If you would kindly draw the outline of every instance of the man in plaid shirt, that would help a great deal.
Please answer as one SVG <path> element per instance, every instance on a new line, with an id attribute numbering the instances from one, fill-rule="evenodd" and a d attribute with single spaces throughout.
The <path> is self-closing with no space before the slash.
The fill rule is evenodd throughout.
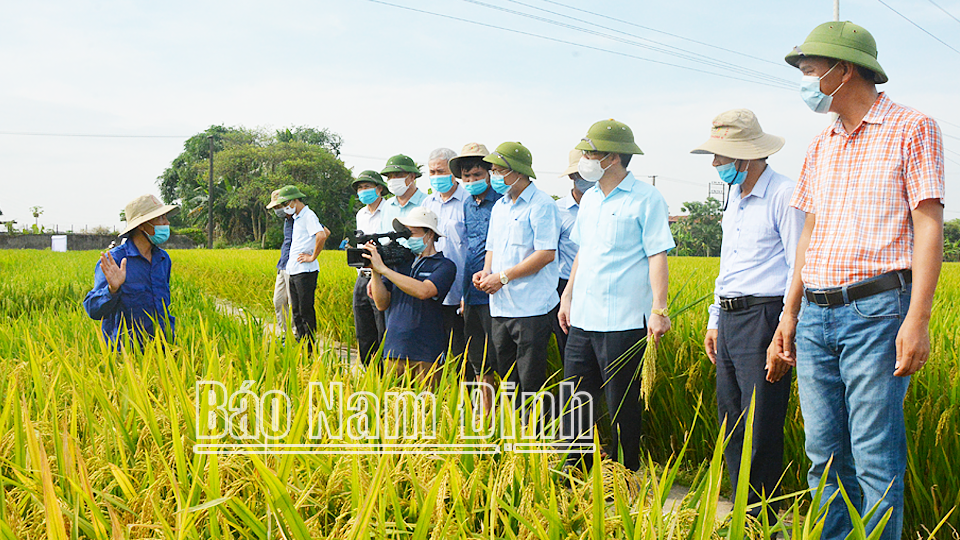
<path id="1" fill-rule="evenodd" d="M 821 504 L 835 496 L 827 515 L 822 539 L 844 539 L 853 528 L 837 485 L 841 484 L 861 516 L 878 508 L 866 525 L 868 535 L 889 515 L 882 538 L 901 538 L 906 444 L 903 406 L 910 375 L 923 367 L 930 353 L 929 325 L 932 301 L 942 262 L 944 176 L 943 147 L 939 128 L 932 118 L 897 104 L 875 88 L 888 80 L 877 59 L 875 39 L 864 29 L 847 21 L 820 24 L 785 60 L 802 71 L 801 97 L 814 112 L 836 112 L 839 118 L 811 142 L 791 204 L 807 214 L 798 245 L 794 275 L 780 323 L 768 352 L 768 380 L 778 380 L 795 364 L 805 428 L 807 454 L 812 463 L 807 482 L 816 487 L 832 457 Z"/>

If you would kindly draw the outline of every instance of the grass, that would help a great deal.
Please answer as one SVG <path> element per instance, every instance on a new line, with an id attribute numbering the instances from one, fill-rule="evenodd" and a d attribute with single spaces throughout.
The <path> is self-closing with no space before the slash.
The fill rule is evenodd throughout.
<path id="1" fill-rule="evenodd" d="M 268 538 L 351 538 L 733 538 L 762 537 L 765 525 L 744 520 L 741 506 L 724 523 L 714 521 L 718 497 L 727 489 L 721 454 L 724 437 L 717 427 L 712 367 L 701 349 L 706 305 L 681 314 L 659 347 L 656 379 L 644 425 L 648 465 L 635 475 L 608 461 L 566 488 L 556 477 L 557 457 L 508 453 L 491 456 L 372 455 L 248 456 L 195 454 L 195 382 L 214 379 L 235 390 L 250 380 L 254 391 L 286 390 L 301 421 L 309 382 L 341 381 L 349 391 L 364 390 L 377 394 L 414 385 L 409 381 L 354 372 L 331 350 L 315 358 L 294 347 L 280 347 L 255 319 L 237 320 L 214 309 L 217 297 L 238 304 L 257 317 L 272 319 L 272 288 L 276 251 L 174 251 L 173 306 L 178 319 L 178 343 L 132 353 L 111 353 L 100 344 L 98 324 L 87 317 L 79 304 L 90 285 L 97 253 L 0 252 L 0 369 L 6 375 L 0 381 L 0 538 Z M 905 523 L 911 537 L 943 537 L 960 523 L 952 508 L 960 502 L 960 485 L 953 460 L 960 455 L 958 356 L 960 320 L 960 265 L 947 265 L 941 280 L 932 323 L 933 358 L 913 380 L 905 406 L 910 437 Z M 818 515 L 806 504 L 802 420 L 793 397 L 788 415 L 785 501 L 793 538 L 818 538 Z M 317 310 L 329 336 L 348 341 L 353 334 L 349 301 L 355 272 L 342 264 L 342 251 L 323 255 Z M 670 259 L 673 283 L 687 283 L 682 291 L 671 291 L 673 305 L 684 305 L 710 291 L 716 270 L 716 259 Z M 441 442 L 457 442 L 455 373 L 447 372 L 438 393 Z M 687 471 L 691 494 L 671 513 L 660 508 L 680 472 Z M 300 440 L 303 423 L 295 422 L 289 440 Z M 931 535 L 945 515 L 945 528 Z"/>

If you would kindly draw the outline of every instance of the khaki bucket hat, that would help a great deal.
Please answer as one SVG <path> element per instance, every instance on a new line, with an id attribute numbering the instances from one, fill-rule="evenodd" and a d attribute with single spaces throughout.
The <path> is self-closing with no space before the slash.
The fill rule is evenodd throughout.
<path id="1" fill-rule="evenodd" d="M 579 162 L 583 154 L 582 150 L 574 149 L 569 152 L 568 157 L 568 166 L 563 172 L 560 176 L 562 177 L 566 177 L 574 173 L 580 172 L 578 170 Z"/>
<path id="2" fill-rule="evenodd" d="M 393 224 L 395 230 L 402 230 L 398 225 L 404 227 L 421 227 L 430 229 L 439 237 L 443 236 L 438 227 L 438 219 L 435 213 L 422 207 L 416 207 L 409 212 L 406 216 L 394 219 Z"/>
<path id="3" fill-rule="evenodd" d="M 765 158 L 777 152 L 783 147 L 785 140 L 781 137 L 764 133 L 754 113 L 747 109 L 735 109 L 722 113 L 713 119 L 709 140 L 690 152 L 694 154 L 715 154 L 729 158 L 749 160 Z"/>
<path id="4" fill-rule="evenodd" d="M 279 200 L 280 190 L 275 190 L 271 193 L 271 197 L 269 202 L 266 206 L 267 209 L 275 209 L 281 204 Z"/>
<path id="5" fill-rule="evenodd" d="M 152 219 L 165 215 L 172 216 L 179 212 L 179 207 L 172 205 L 164 205 L 158 198 L 153 195 L 142 195 L 129 202 L 125 207 L 124 214 L 126 218 L 126 226 L 118 236 L 126 236 L 140 225 Z"/>
<path id="6" fill-rule="evenodd" d="M 453 176 L 457 178 L 461 178 L 461 159 L 468 157 L 476 157 L 483 158 L 490 154 L 485 145 L 476 142 L 472 142 L 463 146 L 460 155 L 450 159 L 448 165 Z"/>

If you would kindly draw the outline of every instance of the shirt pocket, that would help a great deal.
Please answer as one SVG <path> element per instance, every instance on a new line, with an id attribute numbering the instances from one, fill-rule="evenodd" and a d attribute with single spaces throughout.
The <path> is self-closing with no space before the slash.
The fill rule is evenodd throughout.
<path id="1" fill-rule="evenodd" d="M 597 232 L 598 238 L 605 247 L 616 249 L 625 248 L 629 242 L 627 237 L 631 235 L 631 224 L 634 221 L 629 217 L 625 216 L 621 209 L 615 210 L 602 210 L 598 220 Z M 639 238 L 639 229 L 632 232 L 636 235 L 635 240 Z"/>
<path id="2" fill-rule="evenodd" d="M 127 282 L 122 285 L 123 299 L 124 305 L 127 310 L 134 315 L 139 315 L 145 312 L 150 313 L 154 310 L 150 288 L 147 284 L 132 282 Z"/>
<path id="3" fill-rule="evenodd" d="M 532 230 L 526 222 L 518 220 L 512 220 L 509 225 L 508 238 L 508 244 L 515 246 L 523 246 L 532 245 L 533 241 L 533 234 Z"/>

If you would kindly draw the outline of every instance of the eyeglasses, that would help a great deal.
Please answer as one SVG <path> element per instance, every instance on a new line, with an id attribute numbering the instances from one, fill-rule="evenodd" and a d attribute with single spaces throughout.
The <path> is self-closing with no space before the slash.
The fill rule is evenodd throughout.
<path id="1" fill-rule="evenodd" d="M 504 169 L 494 166 L 491 170 L 491 172 L 502 176 L 506 176 L 512 172 L 514 172 L 510 169 Z"/>

